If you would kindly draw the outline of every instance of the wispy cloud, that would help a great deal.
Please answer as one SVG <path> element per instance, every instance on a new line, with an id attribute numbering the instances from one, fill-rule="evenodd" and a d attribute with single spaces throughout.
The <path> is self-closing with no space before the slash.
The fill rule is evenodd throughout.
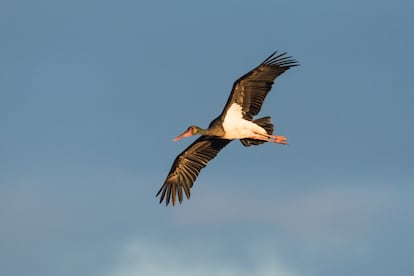
<path id="1" fill-rule="evenodd" d="M 118 256 L 118 260 L 107 276 L 161 275 L 179 276 L 193 275 L 208 276 L 213 275 L 224 276 L 263 275 L 298 276 L 295 272 L 285 266 L 274 251 L 265 250 L 260 246 L 251 243 L 249 250 L 251 261 L 253 265 L 247 266 L 241 261 L 237 262 L 223 257 L 223 248 L 216 244 L 212 244 L 208 245 L 202 242 L 198 242 L 190 244 L 161 243 L 157 241 L 151 241 L 139 239 L 129 241 L 122 249 L 121 247 Z"/>

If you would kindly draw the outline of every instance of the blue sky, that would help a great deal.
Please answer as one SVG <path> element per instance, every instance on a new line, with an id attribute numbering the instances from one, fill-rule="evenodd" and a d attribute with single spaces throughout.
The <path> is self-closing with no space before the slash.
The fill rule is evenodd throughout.
<path id="1" fill-rule="evenodd" d="M 413 68 L 413 2 L 407 1 L 262 1 L 87 1 L 1 1 L 0 6 L 0 222 L 0 275 L 93 275 L 116 276 L 147 275 L 413 275 L 414 189 Z M 173 208 L 158 204 L 155 194 L 162 184 L 174 158 L 191 142 L 190 138 L 175 143 L 171 140 L 193 123 L 204 127 L 221 112 L 234 81 L 258 64 L 274 50 L 287 51 L 301 63 L 278 79 L 260 114 L 272 116 L 278 134 L 288 136 L 289 146 L 270 144 L 247 148 L 236 142 L 231 143 L 201 173 L 192 190 L 191 200 Z"/>

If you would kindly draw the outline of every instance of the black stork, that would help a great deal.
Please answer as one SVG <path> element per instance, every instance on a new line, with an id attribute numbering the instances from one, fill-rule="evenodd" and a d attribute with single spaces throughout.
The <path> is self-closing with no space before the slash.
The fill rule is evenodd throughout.
<path id="1" fill-rule="evenodd" d="M 203 129 L 197 126 L 191 126 L 183 133 L 175 138 L 174 141 L 197 134 L 202 135 L 176 157 L 173 164 L 163 185 L 155 196 L 160 196 L 160 204 L 165 199 L 166 205 L 168 205 L 171 199 L 173 205 L 175 205 L 177 197 L 181 205 L 184 192 L 188 200 L 190 197 L 190 190 L 200 171 L 211 160 L 217 155 L 220 150 L 233 140 L 239 139 L 244 146 L 258 145 L 267 142 L 272 142 L 280 144 L 287 144 L 286 137 L 277 135 L 273 135 L 273 125 L 270 117 L 265 117 L 253 120 L 253 117 L 258 114 L 266 96 L 271 89 L 275 79 L 291 67 L 300 65 L 291 57 L 285 55 L 288 53 L 277 54 L 277 50 L 267 58 L 258 66 L 237 80 L 233 85 L 232 91 L 222 112 L 217 118 L 212 121 L 207 129 Z"/>

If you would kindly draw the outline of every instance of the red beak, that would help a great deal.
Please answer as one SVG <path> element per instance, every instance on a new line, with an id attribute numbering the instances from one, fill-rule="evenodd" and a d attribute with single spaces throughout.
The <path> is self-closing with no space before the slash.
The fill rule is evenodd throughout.
<path id="1" fill-rule="evenodd" d="M 188 130 L 187 130 L 183 133 L 173 139 L 173 141 L 177 141 L 183 138 L 188 137 L 193 135 L 192 132 L 192 130 L 190 129 Z"/>

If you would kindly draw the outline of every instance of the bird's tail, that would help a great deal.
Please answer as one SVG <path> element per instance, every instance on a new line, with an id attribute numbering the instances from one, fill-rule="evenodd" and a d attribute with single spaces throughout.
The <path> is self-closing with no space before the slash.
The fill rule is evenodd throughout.
<path id="1" fill-rule="evenodd" d="M 274 126 L 271 120 L 271 117 L 267 116 L 267 117 L 260 118 L 253 121 L 255 123 L 260 126 L 266 130 L 267 134 L 272 135 L 274 130 Z M 247 138 L 243 139 L 240 139 L 240 141 L 244 146 L 259 145 L 265 143 L 265 141 Z"/>

